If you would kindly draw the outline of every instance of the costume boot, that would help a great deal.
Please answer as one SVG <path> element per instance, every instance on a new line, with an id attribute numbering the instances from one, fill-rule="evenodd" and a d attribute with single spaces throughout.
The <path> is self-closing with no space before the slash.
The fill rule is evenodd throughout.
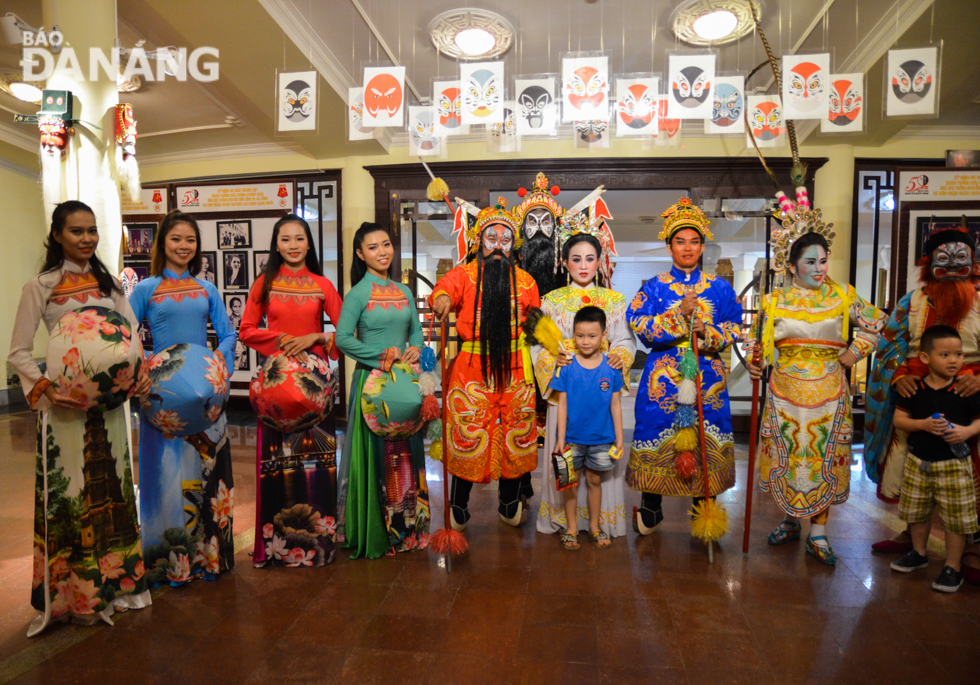
<path id="1" fill-rule="evenodd" d="M 663 521 L 663 515 L 661 506 L 662 502 L 662 496 L 658 494 L 648 493 L 642 493 L 641 498 L 641 504 L 639 508 L 634 507 L 633 516 L 633 527 L 634 531 L 642 535 L 651 535 L 655 530 Z"/>
<path id="2" fill-rule="evenodd" d="M 501 520 L 511 526 L 518 527 L 526 523 L 528 516 L 528 509 L 526 497 L 522 493 L 522 477 L 511 479 L 500 478 L 498 482 L 499 488 L 499 501 L 498 510 Z"/>
<path id="3" fill-rule="evenodd" d="M 453 530 L 462 531 L 466 529 L 470 516 L 468 509 L 468 503 L 473 484 L 472 482 L 453 476 L 452 480 L 450 496 L 450 508 L 451 526 Z"/>

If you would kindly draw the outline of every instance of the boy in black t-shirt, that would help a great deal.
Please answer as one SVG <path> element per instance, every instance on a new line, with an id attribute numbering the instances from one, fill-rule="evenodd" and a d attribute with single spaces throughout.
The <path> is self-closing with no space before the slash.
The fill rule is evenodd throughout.
<path id="1" fill-rule="evenodd" d="M 939 324 L 926 329 L 921 338 L 919 360 L 929 367 L 929 373 L 919 381 L 915 394 L 907 398 L 899 396 L 896 400 L 894 427 L 908 433 L 909 454 L 906 461 L 898 515 L 910 525 L 913 549 L 891 565 L 892 570 L 908 573 L 927 566 L 926 549 L 933 507 L 938 507 L 946 539 L 946 561 L 941 574 L 932 584 L 933 589 L 943 592 L 956 592 L 962 584 L 961 561 L 967 536 L 977 531 L 978 523 L 971 461 L 968 455 L 958 456 L 955 450 L 980 433 L 980 394 L 963 399 L 952 392 L 952 387 L 963 363 L 962 343 L 956 329 Z"/>

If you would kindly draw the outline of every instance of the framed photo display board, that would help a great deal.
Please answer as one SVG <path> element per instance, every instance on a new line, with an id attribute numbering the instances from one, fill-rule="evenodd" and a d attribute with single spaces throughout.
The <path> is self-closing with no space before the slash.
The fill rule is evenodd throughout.
<path id="1" fill-rule="evenodd" d="M 894 303 L 906 293 L 920 286 L 914 264 L 922 255 L 924 243 L 932 231 L 951 227 L 960 227 L 965 215 L 968 227 L 975 237 L 980 237 L 980 169 L 948 169 L 934 168 L 913 168 L 898 170 L 895 191 L 898 207 L 893 219 L 892 244 L 897 247 L 892 256 L 892 267 L 896 275 L 892 282 L 890 301 Z"/>
<path id="2" fill-rule="evenodd" d="M 143 186 L 138 202 L 132 202 L 124 193 L 120 199 L 123 228 L 123 269 L 128 268 L 133 270 L 138 280 L 143 280 L 149 276 L 152 243 L 159 223 L 173 207 L 172 199 L 168 185 Z M 148 328 L 145 324 L 141 333 L 141 339 L 148 355 L 152 353 L 153 342 Z"/>
<path id="3" fill-rule="evenodd" d="M 194 216 L 201 231 L 202 250 L 213 269 L 213 280 L 221 295 L 223 303 L 237 331 L 249 290 L 257 275 L 254 266 L 268 256 L 274 224 L 284 215 L 296 210 L 296 187 L 293 178 L 280 181 L 233 182 L 213 182 L 175 186 L 175 196 L 178 208 Z M 256 353 L 239 343 L 236 353 L 236 369 L 232 377 L 232 396 L 248 397 L 248 385 L 257 363 Z M 321 251 L 319 232 L 313 231 L 314 243 L 319 255 Z M 201 276 L 211 280 L 209 273 Z"/>

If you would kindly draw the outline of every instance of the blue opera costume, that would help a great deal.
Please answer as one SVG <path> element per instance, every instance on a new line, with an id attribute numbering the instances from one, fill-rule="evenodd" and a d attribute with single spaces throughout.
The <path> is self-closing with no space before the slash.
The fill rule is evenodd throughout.
<path id="1" fill-rule="evenodd" d="M 226 417 L 222 414 L 208 430 L 185 437 L 167 436 L 148 421 L 149 412 L 143 411 L 140 428 L 139 491 L 141 527 L 146 567 L 151 583 L 167 582 L 181 584 L 202 573 L 211 578 L 234 566 L 233 522 L 234 488 L 230 447 L 226 434 Z M 129 298 L 137 321 L 148 320 L 156 353 L 176 344 L 186 343 L 207 346 L 207 327 L 209 316 L 217 338 L 217 348 L 227 363 L 229 376 L 233 373 L 237 335 L 230 321 L 217 288 L 208 281 L 164 269 L 163 276 L 150 277 L 138 283 Z"/>
<path id="2" fill-rule="evenodd" d="M 724 363 L 719 354 L 738 339 L 742 311 L 732 287 L 728 282 L 695 269 L 689 274 L 674 266 L 671 270 L 648 280 L 634 298 L 627 312 L 629 323 L 640 342 L 649 350 L 637 394 L 635 409 L 636 424 L 626 479 L 630 488 L 646 493 L 674 496 L 703 496 L 704 490 L 698 452 L 698 468 L 690 478 L 684 479 L 675 471 L 675 437 L 681 425 L 697 426 L 688 416 L 678 423 L 678 386 L 683 379 L 680 367 L 685 351 L 690 345 L 690 322 L 681 315 L 680 304 L 686 292 L 693 290 L 697 296 L 697 315 L 705 325 L 705 337 L 698 341 L 710 494 L 717 495 L 735 484 L 733 437 Z"/>

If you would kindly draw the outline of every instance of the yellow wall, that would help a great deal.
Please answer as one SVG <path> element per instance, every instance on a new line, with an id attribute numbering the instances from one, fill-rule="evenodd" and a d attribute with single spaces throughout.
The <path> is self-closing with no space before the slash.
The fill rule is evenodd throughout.
<path id="1" fill-rule="evenodd" d="M 4 363 L 4 371 L 0 380 L 0 388 L 7 387 L 6 359 L 9 352 L 14 319 L 23 285 L 36 274 L 43 258 L 43 243 L 47 230 L 47 223 L 43 214 L 40 186 L 37 181 L 0 167 L 0 232 L 3 249 L 3 267 L 0 271 L 0 291 L 4 296 L 0 298 L 0 358 Z M 35 341 L 35 357 L 43 357 L 46 349 L 46 333 L 42 325 Z"/>

